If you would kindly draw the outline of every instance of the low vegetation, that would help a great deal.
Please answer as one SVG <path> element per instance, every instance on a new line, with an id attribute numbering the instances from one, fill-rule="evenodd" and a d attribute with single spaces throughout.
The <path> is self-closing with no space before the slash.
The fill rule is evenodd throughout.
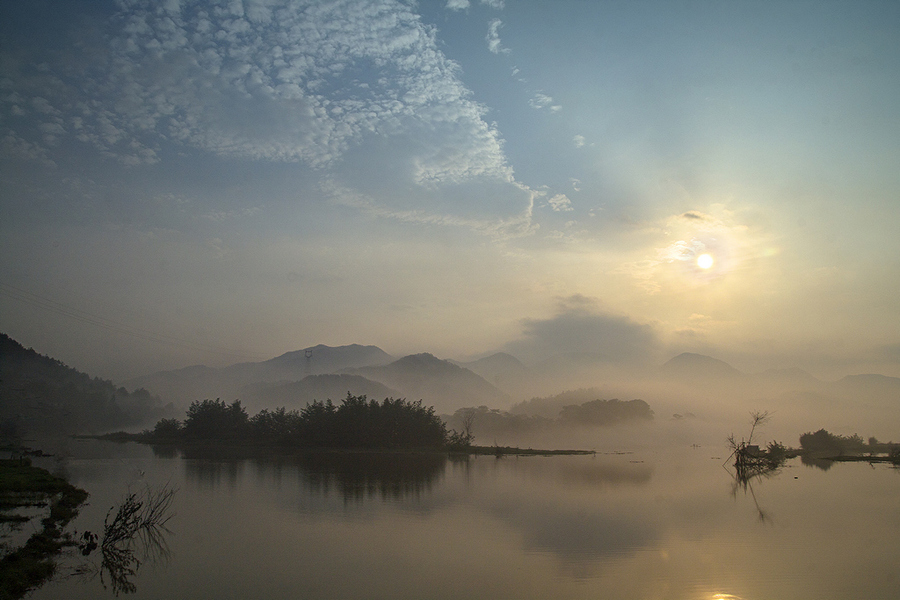
<path id="1" fill-rule="evenodd" d="M 748 437 L 739 441 L 733 433 L 727 439 L 728 444 L 732 451 L 731 457 L 734 461 L 736 483 L 744 487 L 754 478 L 766 476 L 776 473 L 783 465 L 788 455 L 788 450 L 783 444 L 773 441 L 762 447 L 756 443 L 754 437 L 762 425 L 769 421 L 771 414 L 765 411 L 751 412 L 751 422 Z"/>
<path id="2" fill-rule="evenodd" d="M 830 433 L 823 428 L 813 433 L 808 432 L 801 435 L 799 439 L 801 448 L 806 451 L 832 453 L 838 455 L 849 453 L 863 452 L 867 449 L 867 445 L 859 435 L 845 436 Z"/>
<path id="3" fill-rule="evenodd" d="M 174 516 L 172 506 L 176 490 L 165 485 L 157 488 L 148 487 L 142 492 L 129 492 L 118 507 L 111 508 L 104 520 L 102 537 L 90 531 L 85 531 L 80 538 L 78 546 L 82 556 L 90 556 L 95 550 L 99 550 L 100 563 L 86 562 L 75 570 L 76 575 L 90 577 L 98 576 L 104 588 L 111 589 L 114 595 L 134 593 L 137 587 L 132 580 L 145 560 L 155 562 L 167 559 L 168 553 L 165 537 L 170 533 L 165 524 Z"/>
<path id="4" fill-rule="evenodd" d="M 637 399 L 628 401 L 596 399 L 575 404 L 570 401 L 596 391 L 592 389 L 564 393 L 550 398 L 537 398 L 513 407 L 509 412 L 484 406 L 463 408 L 456 411 L 447 421 L 450 425 L 469 432 L 474 440 L 475 432 L 482 439 L 496 437 L 506 438 L 522 436 L 567 427 L 600 427 L 653 421 L 654 413 L 645 401 Z M 528 414 L 529 409 L 546 413 L 550 410 L 556 410 L 556 418 L 535 414 Z"/>
<path id="5" fill-rule="evenodd" d="M 10 521 L 18 520 L 11 513 L 20 507 L 46 506 L 47 514 L 41 521 L 41 527 L 19 548 L 7 549 L 0 562 L 0 599 L 21 598 L 30 590 L 40 586 L 54 574 L 55 568 L 54 558 L 64 547 L 74 545 L 68 534 L 64 533 L 65 526 L 77 515 L 78 509 L 88 496 L 86 492 L 51 474 L 45 470 L 32 466 L 27 459 L 0 460 L 0 511 Z"/>
<path id="6" fill-rule="evenodd" d="M 892 442 L 882 443 L 872 436 L 866 441 L 857 434 L 847 436 L 831 433 L 824 429 L 813 432 L 807 432 L 800 436 L 800 445 L 806 462 L 815 464 L 816 459 L 820 462 L 837 460 L 844 461 L 889 462 L 900 465 L 900 445 Z"/>

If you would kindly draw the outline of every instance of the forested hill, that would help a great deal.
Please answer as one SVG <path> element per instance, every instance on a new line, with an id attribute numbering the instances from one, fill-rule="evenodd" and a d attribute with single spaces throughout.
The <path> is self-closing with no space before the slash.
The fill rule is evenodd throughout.
<path id="1" fill-rule="evenodd" d="M 5 334 L 0 333 L 0 441 L 36 434 L 99 433 L 118 428 L 141 426 L 174 414 L 172 406 L 163 406 L 159 398 L 142 389 L 132 392 L 116 387 L 109 381 L 91 377 L 56 360 L 26 348 Z"/>

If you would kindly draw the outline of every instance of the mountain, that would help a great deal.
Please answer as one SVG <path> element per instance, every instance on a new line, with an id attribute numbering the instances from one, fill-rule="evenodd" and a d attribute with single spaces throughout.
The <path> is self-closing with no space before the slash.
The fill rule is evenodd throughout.
<path id="1" fill-rule="evenodd" d="M 446 360 L 441 360 L 428 353 L 405 356 L 385 366 L 359 368 L 347 371 L 381 383 L 399 391 L 401 395 L 409 400 L 422 400 L 425 405 L 434 406 L 438 412 L 452 412 L 461 407 L 495 404 L 508 401 L 507 396 L 480 376 L 469 370 Z"/>
<path id="2" fill-rule="evenodd" d="M 175 416 L 174 406 L 164 406 L 161 400 L 144 389 L 129 392 L 123 388 L 116 388 L 112 382 L 95 378 L 67 366 L 59 361 L 25 348 L 6 334 L 0 335 L 0 438 L 11 439 L 24 435 L 37 434 L 66 435 L 76 433 L 98 433 L 126 427 L 137 427 L 150 425 L 160 418 Z"/>
<path id="3" fill-rule="evenodd" d="M 686 352 L 676 356 L 660 367 L 660 372 L 663 376 L 684 381 L 723 380 L 734 380 L 742 378 L 744 374 L 727 363 L 709 356 Z"/>
<path id="4" fill-rule="evenodd" d="M 234 382 L 285 381 L 297 381 L 309 375 L 327 374 L 334 373 L 343 369 L 387 364 L 395 359 L 376 346 L 364 346 L 356 344 L 336 347 L 330 347 L 322 344 L 302 350 L 292 351 L 260 363 L 240 363 L 223 369 L 223 374 Z"/>
<path id="5" fill-rule="evenodd" d="M 394 358 L 376 346 L 353 345 L 334 347 L 319 345 L 287 353 L 266 361 L 241 363 L 218 369 L 202 366 L 195 366 L 177 370 L 159 372 L 125 381 L 122 385 L 132 388 L 143 387 L 185 408 L 189 403 L 196 400 L 220 398 L 227 399 L 241 399 L 244 388 L 254 384 L 299 381 L 310 375 L 328 374 L 344 369 L 387 364 Z M 340 397 L 347 395 L 345 389 Z"/>
<path id="6" fill-rule="evenodd" d="M 243 388 L 240 398 L 251 413 L 266 408 L 286 407 L 288 409 L 301 409 L 314 400 L 324 401 L 329 399 L 337 404 L 349 393 L 355 396 L 364 395 L 371 399 L 380 400 L 389 397 L 400 397 L 399 393 L 379 383 L 358 375 L 340 374 L 309 375 L 299 381 L 284 383 L 262 383 L 252 384 Z"/>
<path id="7" fill-rule="evenodd" d="M 471 362 L 449 361 L 454 364 L 471 371 L 500 389 L 508 392 L 521 388 L 525 382 L 531 378 L 531 372 L 515 357 L 502 351 Z"/>

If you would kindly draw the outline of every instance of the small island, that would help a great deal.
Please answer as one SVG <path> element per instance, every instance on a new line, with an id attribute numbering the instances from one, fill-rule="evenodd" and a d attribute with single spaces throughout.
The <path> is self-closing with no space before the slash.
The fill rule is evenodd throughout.
<path id="1" fill-rule="evenodd" d="M 787 459 L 799 456 L 804 464 L 813 465 L 827 470 L 833 462 L 856 462 L 900 464 L 900 444 L 889 442 L 880 442 L 874 437 L 870 437 L 866 443 L 858 434 L 847 436 L 832 433 L 824 429 L 813 432 L 807 432 L 799 436 L 800 448 L 788 448 L 778 442 L 769 442 L 765 447 L 752 443 L 754 434 L 759 426 L 768 421 L 770 413 L 761 411 L 751 412 L 751 425 L 749 437 L 739 440 L 733 434 L 726 439 L 732 450 L 729 460 L 733 459 L 736 478 L 744 484 L 752 478 L 771 475 L 779 471 Z"/>
<path id="2" fill-rule="evenodd" d="M 165 419 L 158 421 L 153 429 L 134 434 L 120 432 L 104 435 L 99 438 L 114 441 L 132 441 L 155 444 L 224 444 L 236 446 L 265 446 L 307 450 L 428 451 L 473 455 L 522 455 L 593 454 L 585 450 L 545 450 L 525 449 L 503 446 L 477 446 L 473 444 L 474 436 L 467 427 L 462 433 L 448 428 L 432 407 L 423 406 L 422 401 L 388 398 L 380 402 L 349 393 L 338 405 L 329 400 L 312 402 L 301 410 L 265 409 L 251 417 L 238 399 L 229 404 L 220 399 L 195 401 L 188 407 L 185 420 Z"/>

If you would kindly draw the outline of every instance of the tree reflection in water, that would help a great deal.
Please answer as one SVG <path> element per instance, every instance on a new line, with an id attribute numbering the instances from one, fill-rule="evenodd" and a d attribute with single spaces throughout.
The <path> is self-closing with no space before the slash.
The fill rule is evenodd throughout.
<path id="1" fill-rule="evenodd" d="M 170 554 L 166 539 L 170 533 L 165 524 L 173 517 L 172 504 L 176 490 L 166 485 L 156 488 L 147 487 L 142 493 L 129 493 L 118 507 L 111 507 L 104 521 L 103 534 L 98 545 L 98 535 L 86 531 L 82 536 L 79 548 L 85 557 L 100 549 L 100 562 L 86 562 L 76 569 L 76 574 L 93 578 L 99 575 L 103 587 L 112 591 L 114 595 L 133 593 L 137 589 L 132 580 L 143 563 L 159 564 L 167 562 Z"/>
<path id="2" fill-rule="evenodd" d="M 327 495 L 333 489 L 337 490 L 346 501 L 358 501 L 368 498 L 379 497 L 383 499 L 399 500 L 406 497 L 418 497 L 428 492 L 444 473 L 447 457 L 445 453 L 428 452 L 388 453 L 375 452 L 347 453 L 311 452 L 297 457 L 297 463 L 304 478 L 311 489 Z"/>
<path id="3" fill-rule="evenodd" d="M 430 490 L 443 476 L 448 459 L 446 452 L 420 451 L 394 451 L 310 450 L 293 453 L 263 448 L 232 448 L 212 445 L 186 447 L 181 449 L 187 477 L 213 489 L 224 483 L 231 487 L 235 487 L 249 465 L 259 475 L 270 475 L 278 481 L 287 475 L 300 478 L 306 488 L 325 495 L 337 492 L 347 501 L 358 501 L 377 497 L 394 500 L 420 496 Z"/>
<path id="4" fill-rule="evenodd" d="M 765 470 L 761 469 L 755 469 L 750 472 L 744 471 L 735 471 L 733 475 L 734 479 L 732 485 L 731 496 L 736 497 L 739 490 L 743 491 L 745 495 L 749 492 L 756 508 L 758 517 L 761 522 L 768 522 L 772 519 L 767 512 L 761 507 L 757 499 L 753 486 L 753 481 L 771 477 L 778 473 L 780 469 L 776 467 Z"/>

